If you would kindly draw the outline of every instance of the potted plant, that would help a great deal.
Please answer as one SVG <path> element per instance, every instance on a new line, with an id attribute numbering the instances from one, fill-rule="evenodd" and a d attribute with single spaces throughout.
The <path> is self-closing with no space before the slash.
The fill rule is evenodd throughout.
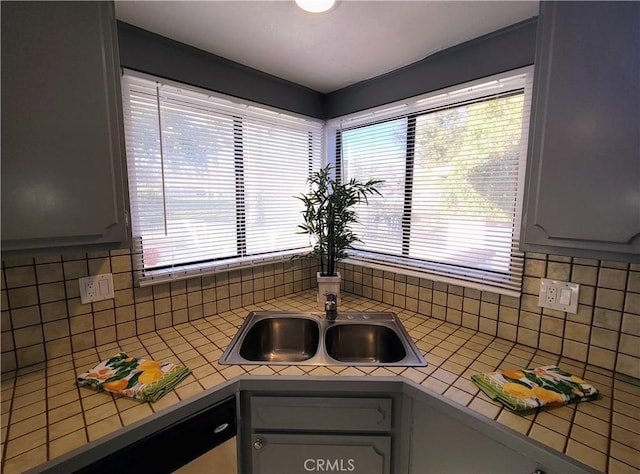
<path id="1" fill-rule="evenodd" d="M 298 226 L 301 233 L 311 235 L 315 242 L 313 250 L 309 255 L 318 259 L 321 268 L 318 274 L 318 302 L 324 301 L 326 293 L 335 293 L 339 299 L 340 276 L 336 269 L 336 263 L 347 257 L 347 252 L 355 242 L 362 241 L 352 232 L 351 225 L 357 222 L 357 215 L 353 206 L 363 202 L 368 204 L 368 197 L 372 195 L 381 195 L 376 187 L 383 181 L 372 179 L 364 183 L 354 179 L 344 183 L 336 181 L 331 172 L 331 165 L 327 165 L 311 175 L 308 181 L 311 187 L 310 192 L 297 197 L 304 203 L 303 217 L 304 223 Z"/>

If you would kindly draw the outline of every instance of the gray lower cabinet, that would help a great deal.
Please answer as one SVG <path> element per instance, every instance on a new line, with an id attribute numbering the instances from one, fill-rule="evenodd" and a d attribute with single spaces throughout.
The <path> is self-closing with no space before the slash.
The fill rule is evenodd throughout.
<path id="1" fill-rule="evenodd" d="M 207 465 L 210 456 L 200 457 L 213 447 L 237 434 L 237 455 L 239 474 L 306 474 L 310 473 L 477 474 L 595 474 L 599 472 L 536 441 L 495 422 L 401 377 L 263 377 L 246 375 L 164 410 L 146 421 L 123 428 L 119 433 L 101 438 L 38 467 L 32 471 L 53 474 L 135 472 L 171 472 L 195 457 L 197 462 L 186 465 L 194 472 L 225 471 L 220 465 Z"/>
<path id="2" fill-rule="evenodd" d="M 385 398 L 302 396 L 294 397 L 272 396 L 251 396 L 248 403 L 250 432 L 244 452 L 246 457 L 250 452 L 251 466 L 244 466 L 243 472 L 250 472 L 254 474 L 303 474 L 309 472 L 380 474 L 390 473 L 392 464 L 392 398 Z"/>
<path id="3" fill-rule="evenodd" d="M 527 438 L 482 416 L 443 398 L 430 395 L 420 391 L 415 391 L 412 397 L 413 401 L 410 427 L 411 433 L 409 446 L 403 451 L 409 458 L 409 474 L 594 474 L 598 471 L 574 461 L 533 440 Z"/>
<path id="4" fill-rule="evenodd" d="M 428 404 L 416 402 L 413 407 L 413 421 L 412 446 L 409 454 L 412 474 L 531 474 L 537 471 L 547 474 L 565 474 L 561 471 L 553 471 L 549 467 L 509 446 L 507 442 L 508 435 L 502 440 L 493 433 L 489 436 L 442 411 L 436 409 Z"/>
<path id="5" fill-rule="evenodd" d="M 252 461 L 254 474 L 301 474 L 309 472 L 328 472 L 333 473 L 348 472 L 356 474 L 390 474 L 391 436 L 351 435 L 276 434 L 258 433 L 253 436 L 253 450 Z"/>
<path id="6" fill-rule="evenodd" d="M 541 2 L 539 20 L 534 79 L 532 112 L 521 239 L 523 250 L 596 258 L 640 262 L 640 2 L 579 2 Z"/>
<path id="7" fill-rule="evenodd" d="M 128 201 L 117 34 L 114 7 L 110 2 L 1 2 L 2 89 L 1 93 L 2 143 L 1 207 L 2 215 L 2 251 L 76 247 L 88 248 L 125 246 L 130 241 L 128 225 Z"/>

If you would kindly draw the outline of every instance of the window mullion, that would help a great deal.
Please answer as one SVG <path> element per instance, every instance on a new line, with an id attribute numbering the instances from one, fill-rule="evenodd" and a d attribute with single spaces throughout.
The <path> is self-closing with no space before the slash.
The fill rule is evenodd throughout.
<path id="1" fill-rule="evenodd" d="M 342 160 L 343 159 L 342 152 L 342 143 L 343 137 L 342 130 L 338 130 L 336 134 L 336 149 L 335 168 L 335 172 L 336 180 L 339 184 L 341 182 L 342 168 L 343 165 Z"/>
<path id="2" fill-rule="evenodd" d="M 164 133 L 163 133 L 161 112 L 160 89 L 159 85 L 156 83 L 156 93 L 157 115 L 159 138 L 160 165 L 161 169 L 162 197 L 163 210 L 164 228 L 164 232 L 165 236 L 168 235 L 167 222 L 166 190 L 165 177 L 163 139 Z"/>
<path id="3" fill-rule="evenodd" d="M 235 171 L 236 193 L 236 218 L 237 240 L 237 251 L 239 256 L 246 256 L 246 213 L 244 171 L 244 157 L 243 134 L 243 125 L 241 117 L 234 117 L 234 161 Z"/>
<path id="4" fill-rule="evenodd" d="M 314 166 L 313 139 L 313 134 L 309 131 L 307 135 L 308 137 L 308 174 L 310 177 L 314 170 Z"/>
<path id="5" fill-rule="evenodd" d="M 416 132 L 415 128 L 416 120 L 415 116 L 410 116 L 407 120 L 406 160 L 405 181 L 405 188 L 404 203 L 402 221 L 402 256 L 409 256 L 411 224 L 412 206 L 413 176 L 415 149 L 415 136 Z"/>

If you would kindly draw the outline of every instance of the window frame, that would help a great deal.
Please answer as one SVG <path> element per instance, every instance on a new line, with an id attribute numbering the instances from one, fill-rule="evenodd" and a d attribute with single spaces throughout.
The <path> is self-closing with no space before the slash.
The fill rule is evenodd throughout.
<path id="1" fill-rule="evenodd" d="M 527 66 L 399 101 L 332 119 L 327 122 L 325 133 L 334 136 L 335 147 L 327 148 L 328 158 L 343 175 L 341 150 L 342 144 L 341 132 L 400 118 L 407 118 L 407 135 L 405 159 L 405 185 L 402 224 L 403 231 L 402 256 L 386 255 L 380 252 L 353 249 L 345 263 L 427 279 L 517 297 L 521 295 L 524 261 L 524 253 L 518 249 L 519 237 L 522 219 L 522 208 L 533 77 L 533 66 Z M 519 150 L 520 154 L 511 250 L 510 269 L 501 282 L 496 282 L 494 278 L 483 281 L 482 270 L 469 269 L 468 274 L 475 273 L 475 277 L 470 279 L 457 270 L 449 273 L 445 270 L 438 271 L 438 267 L 445 267 L 443 263 L 429 263 L 408 257 L 408 237 L 407 226 L 411 225 L 411 207 L 416 127 L 409 122 L 420 115 L 447 108 L 455 107 L 463 103 L 497 96 L 488 92 L 493 84 L 506 81 L 506 89 L 501 95 L 513 94 L 515 90 L 522 90 L 524 95 L 521 135 Z M 510 85 L 510 78 L 521 78 L 521 86 Z"/>
<path id="2" fill-rule="evenodd" d="M 199 260 L 190 263 L 165 265 L 160 267 L 145 268 L 142 235 L 136 235 L 136 218 L 132 204 L 133 263 L 134 277 L 137 285 L 144 286 L 208 275 L 262 265 L 289 261 L 294 256 L 308 254 L 312 248 L 310 243 L 304 247 L 247 255 L 247 239 L 246 228 L 247 214 L 245 186 L 246 155 L 243 145 L 245 138 L 243 134 L 243 119 L 272 120 L 278 117 L 282 118 L 282 123 L 298 124 L 301 133 L 306 133 L 308 143 L 304 164 L 307 176 L 320 167 L 324 160 L 324 121 L 242 99 L 172 81 L 124 68 L 122 84 L 123 91 L 122 98 L 125 115 L 125 132 L 129 126 L 128 108 L 129 92 L 128 78 L 152 82 L 160 86 L 166 86 L 184 91 L 186 95 L 203 95 L 213 100 L 220 109 L 233 118 L 234 137 L 233 144 L 233 165 L 234 169 L 236 205 L 235 210 L 235 230 L 236 254 L 232 256 Z M 127 156 L 129 168 L 136 158 Z M 161 125 L 159 125 L 159 142 L 163 142 Z M 129 181 L 136 180 L 129 169 Z M 250 126 L 255 127 L 255 123 L 250 121 Z M 238 110 L 245 114 L 241 117 Z M 128 199 L 133 203 L 132 195 Z"/>

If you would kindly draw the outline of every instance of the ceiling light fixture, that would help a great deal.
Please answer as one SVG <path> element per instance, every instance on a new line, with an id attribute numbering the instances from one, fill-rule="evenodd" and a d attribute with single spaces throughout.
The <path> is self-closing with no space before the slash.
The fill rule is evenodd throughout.
<path id="1" fill-rule="evenodd" d="M 302 9 L 308 12 L 315 13 L 320 13 L 325 12 L 331 9 L 335 5 L 335 0 L 295 0 L 296 4 Z"/>

